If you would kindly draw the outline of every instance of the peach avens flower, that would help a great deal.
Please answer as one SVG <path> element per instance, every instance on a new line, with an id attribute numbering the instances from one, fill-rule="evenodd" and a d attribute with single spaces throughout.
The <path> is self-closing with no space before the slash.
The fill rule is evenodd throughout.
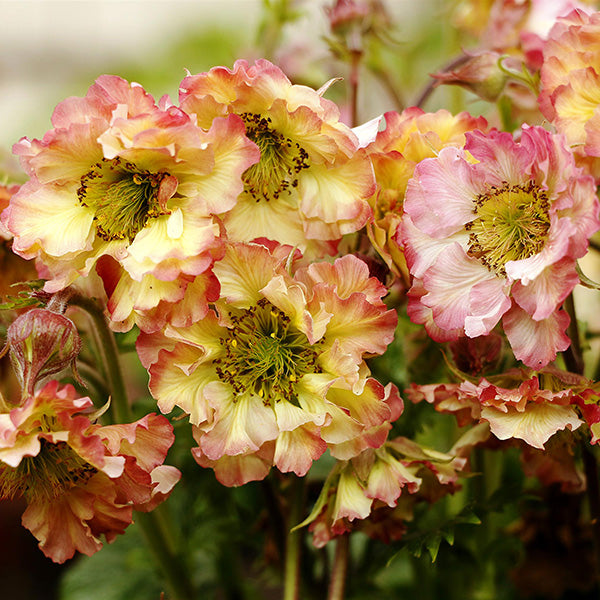
<path id="1" fill-rule="evenodd" d="M 386 290 L 376 279 L 369 277 L 367 265 L 350 254 L 332 263 L 314 264 L 287 272 L 291 248 L 253 244 L 233 244 L 213 269 L 221 285 L 221 298 L 204 319 L 184 329 L 167 325 L 164 333 L 142 335 L 138 341 L 138 352 L 151 373 L 150 389 L 163 413 L 179 407 L 189 414 L 198 448 L 193 452 L 200 465 L 214 467 L 218 478 L 229 486 L 264 477 L 272 466 L 304 476 L 312 462 L 328 448 L 337 458 L 348 458 L 368 447 L 376 447 L 384 441 L 400 400 L 394 387 L 384 387 L 371 377 L 363 357 L 383 353 L 393 337 L 397 316 L 380 300 Z"/>
<path id="2" fill-rule="evenodd" d="M 280 69 L 266 60 L 259 60 L 253 66 L 242 60 L 237 60 L 232 70 L 222 67 L 184 78 L 180 87 L 180 105 L 188 114 L 195 114 L 199 124 L 208 128 L 214 117 L 236 114 L 242 118 L 246 127 L 246 134 L 261 150 L 260 160 L 243 173 L 244 190 L 236 204 L 223 218 L 230 240 L 244 242 L 263 237 L 299 247 L 304 254 L 308 247 L 321 254 L 328 251 L 328 245 L 340 239 L 344 234 L 354 232 L 363 226 L 371 213 L 367 199 L 374 190 L 374 182 L 371 164 L 359 147 L 357 136 L 341 122 L 338 107 L 307 86 L 293 85 Z"/>
<path id="3" fill-rule="evenodd" d="M 180 476 L 178 469 L 163 465 L 166 454 L 174 439 L 171 425 L 162 415 L 148 415 L 133 423 L 105 426 L 93 423 L 93 406 L 90 398 L 78 398 L 72 385 L 59 388 L 57 381 L 52 381 L 9 412 L 0 412 L 0 498 L 23 497 L 27 504 L 21 523 L 39 540 L 42 551 L 53 560 L 60 563 L 72 557 L 76 551 L 90 555 L 102 548 L 102 536 L 110 543 L 132 523 L 132 510 L 149 511 L 167 497 Z"/>
<path id="4" fill-rule="evenodd" d="M 409 313 L 414 321 L 424 324 L 434 340 L 445 341 L 464 335 L 475 337 L 488 334 L 500 320 L 516 357 L 531 367 L 540 368 L 555 358 L 557 351 L 565 350 L 570 342 L 564 332 L 569 316 L 560 309 L 562 302 L 579 282 L 575 261 L 587 252 L 588 239 L 600 226 L 598 215 L 599 208 L 593 179 L 578 168 L 561 135 L 554 135 L 539 127 L 524 126 L 519 143 L 510 134 L 494 131 L 488 133 L 468 132 L 464 149 L 444 148 L 436 158 L 422 160 L 408 186 L 404 205 L 405 215 L 399 231 L 414 282 Z"/>
<path id="5" fill-rule="evenodd" d="M 222 251 L 221 229 L 214 216 L 232 208 L 243 186 L 241 175 L 258 157 L 256 146 L 246 138 L 243 120 L 233 115 L 213 120 L 207 130 L 201 129 L 187 115 L 163 98 L 158 105 L 139 85 L 129 84 L 117 76 L 99 77 L 83 98 L 70 98 L 57 105 L 52 118 L 53 128 L 40 140 L 23 139 L 12 148 L 31 178 L 12 198 L 1 219 L 14 236 L 13 250 L 25 258 L 38 258 L 48 279 L 45 289 L 50 292 L 58 291 L 91 272 L 99 262 L 107 270 L 106 262 L 115 265 L 111 272 L 108 308 L 114 322 L 123 322 L 119 328 L 130 329 L 138 311 L 155 309 L 161 301 L 176 302 L 182 299 L 189 282 L 203 275 Z"/>

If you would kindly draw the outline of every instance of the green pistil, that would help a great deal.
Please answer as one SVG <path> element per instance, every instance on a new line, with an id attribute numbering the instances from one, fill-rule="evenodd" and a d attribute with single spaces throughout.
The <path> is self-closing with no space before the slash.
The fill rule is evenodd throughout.
<path id="1" fill-rule="evenodd" d="M 547 240 L 550 227 L 549 204 L 547 194 L 531 181 L 524 185 L 510 185 L 506 182 L 500 187 L 491 186 L 489 193 L 479 195 L 476 200 L 474 210 L 476 218 L 465 226 L 470 233 L 470 240 L 468 254 L 478 259 L 490 270 L 500 275 L 505 276 L 505 265 L 508 261 L 525 259 L 540 252 Z"/>
<path id="2" fill-rule="evenodd" d="M 52 443 L 42 438 L 40 453 L 36 456 L 29 456 L 23 457 L 18 466 L 13 468 L 5 465 L 0 466 L 0 498 L 10 499 L 23 495 L 28 502 L 38 500 L 47 501 L 57 498 L 66 491 L 74 486 L 83 484 L 96 473 L 97 469 L 83 459 L 65 442 Z"/>
<path id="3" fill-rule="evenodd" d="M 241 118 L 245 121 L 247 137 L 257 144 L 261 153 L 260 161 L 247 169 L 242 176 L 246 192 L 250 194 L 255 201 L 270 201 L 279 199 L 283 193 L 291 194 L 291 189 L 298 187 L 298 174 L 304 169 L 308 168 L 308 154 L 302 147 L 271 127 L 271 119 L 254 113 L 241 113 Z"/>
<path id="4" fill-rule="evenodd" d="M 80 203 L 93 209 L 98 235 L 106 241 L 121 239 L 133 240 L 139 231 L 145 227 L 148 219 L 168 213 L 165 206 L 161 206 L 159 195 L 161 183 L 169 174 L 164 172 L 154 173 L 139 169 L 133 163 L 122 161 L 117 157 L 111 160 L 105 159 L 93 165 L 81 179 L 81 184 L 77 192 Z"/>
<path id="5" fill-rule="evenodd" d="M 219 378 L 232 386 L 235 397 L 248 393 L 259 395 L 268 406 L 284 399 L 297 405 L 296 383 L 304 374 L 322 372 L 317 362 L 318 355 L 304 334 L 291 325 L 290 318 L 263 298 L 257 305 L 243 311 L 241 315 L 230 315 L 233 327 L 228 330 L 228 336 L 219 340 L 225 351 L 225 356 L 215 360 L 216 372 Z"/>

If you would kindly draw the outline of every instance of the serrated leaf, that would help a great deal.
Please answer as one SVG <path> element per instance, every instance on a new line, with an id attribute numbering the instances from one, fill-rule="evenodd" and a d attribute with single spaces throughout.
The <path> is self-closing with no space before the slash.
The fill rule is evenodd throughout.
<path id="1" fill-rule="evenodd" d="M 479 525 L 483 522 L 474 512 L 470 511 L 463 514 L 458 514 L 454 521 L 458 524 L 468 524 Z"/>
<path id="2" fill-rule="evenodd" d="M 435 561 L 437 557 L 442 537 L 440 533 L 436 533 L 427 537 L 426 542 L 425 540 L 425 545 L 430 555 L 432 562 L 436 562 Z"/>
<path id="3" fill-rule="evenodd" d="M 413 540 L 407 544 L 406 548 L 408 552 L 417 558 L 421 557 L 422 553 L 423 543 L 423 538 L 418 538 Z"/>
<path id="4" fill-rule="evenodd" d="M 450 528 L 446 528 L 441 530 L 441 534 L 446 542 L 451 546 L 454 544 L 454 529 L 455 528 L 451 527 Z"/>

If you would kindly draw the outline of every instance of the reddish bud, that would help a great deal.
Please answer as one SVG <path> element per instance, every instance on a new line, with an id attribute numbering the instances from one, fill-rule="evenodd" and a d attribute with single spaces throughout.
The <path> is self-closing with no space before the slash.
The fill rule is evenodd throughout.
<path id="1" fill-rule="evenodd" d="M 13 367 L 21 384 L 24 395 L 32 395 L 38 384 L 48 376 L 55 374 L 70 366 L 73 368 L 76 378 L 78 378 L 75 368 L 75 360 L 81 348 L 81 341 L 76 328 L 72 321 L 63 315 L 44 309 L 32 309 L 18 317 L 9 327 L 7 333 L 7 342 L 4 352 L 9 351 Z"/>

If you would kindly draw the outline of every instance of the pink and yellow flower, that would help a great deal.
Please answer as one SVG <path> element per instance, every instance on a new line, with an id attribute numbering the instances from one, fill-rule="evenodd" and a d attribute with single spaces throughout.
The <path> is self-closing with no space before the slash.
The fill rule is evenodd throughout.
<path id="1" fill-rule="evenodd" d="M 463 426 L 471 422 L 487 422 L 492 434 L 500 440 L 520 439 L 533 448 L 543 449 L 546 442 L 558 431 L 567 429 L 573 431 L 583 424 L 574 405 L 578 396 L 570 389 L 555 391 L 540 388 L 539 377 L 533 376 L 510 388 L 502 387 L 482 378 L 477 385 L 467 381 L 460 384 L 434 384 L 423 386 L 412 385 L 408 395 L 413 402 L 423 400 L 432 403 L 439 412 L 452 413 L 456 415 L 459 425 Z"/>
<path id="2" fill-rule="evenodd" d="M 347 233 L 355 232 L 365 224 L 371 212 L 367 200 L 375 188 L 372 167 L 359 145 L 356 135 L 340 121 L 339 111 L 335 104 L 323 98 L 319 92 L 305 86 L 293 85 L 280 69 L 266 60 L 259 60 L 252 66 L 243 60 L 237 60 L 232 70 L 218 66 L 207 72 L 184 78 L 180 88 L 180 105 L 187 113 L 196 115 L 199 125 L 207 128 L 215 117 L 237 114 L 245 121 L 247 137 L 257 144 L 261 152 L 260 161 L 247 169 L 243 176 L 244 190 L 237 203 L 222 217 L 229 237 L 233 241 L 250 241 L 262 237 L 300 248 L 305 254 L 309 248 L 318 254 L 330 251 L 330 245 Z"/>
<path id="3" fill-rule="evenodd" d="M 55 562 L 61 563 L 73 556 L 76 551 L 90 555 L 102 548 L 102 535 L 109 544 L 132 523 L 132 510 L 149 511 L 166 498 L 180 477 L 179 470 L 162 464 L 174 438 L 172 428 L 164 417 L 152 414 L 130 424 L 102 426 L 89 421 L 94 407 L 89 398 L 78 398 L 72 385 L 59 388 L 57 381 L 52 381 L 18 407 L 0 414 L 0 498 L 23 497 L 28 505 L 21 520 L 39 541 L 41 550 Z"/>
<path id="4" fill-rule="evenodd" d="M 475 118 L 464 112 L 455 116 L 445 110 L 440 110 L 434 113 L 425 113 L 421 108 L 411 107 L 401 113 L 387 112 L 384 116 L 386 126 L 365 149 L 373 164 L 377 186 L 377 190 L 370 200 L 373 210 L 373 218 L 368 227 L 369 239 L 395 275 L 404 278 L 408 284 L 408 274 L 405 260 L 400 247 L 395 238 L 395 234 L 403 213 L 403 202 L 408 181 L 413 175 L 415 166 L 423 159 L 436 156 L 441 149 L 448 146 L 462 147 L 465 142 L 465 133 L 474 129 L 487 130 L 487 121 L 482 117 Z"/>
<path id="5" fill-rule="evenodd" d="M 12 198 L 1 219 L 14 236 L 13 250 L 25 258 L 38 257 L 49 280 L 44 289 L 54 292 L 91 273 L 98 263 L 104 263 L 102 270 L 111 272 L 108 308 L 116 327 L 130 329 L 139 312 L 155 309 L 161 302 L 174 303 L 183 298 L 190 281 L 203 276 L 222 252 L 221 228 L 215 216 L 232 209 L 243 186 L 241 175 L 259 158 L 256 146 L 246 138 L 244 124 L 240 118 L 233 115 L 215 119 L 205 131 L 187 115 L 163 98 L 158 105 L 141 87 L 114 76 L 101 76 L 84 97 L 67 99 L 57 106 L 52 117 L 53 128 L 40 140 L 23 139 L 12 148 L 31 178 Z M 195 300 L 202 305 L 202 295 Z"/>
<path id="6" fill-rule="evenodd" d="M 564 134 L 568 142 L 596 179 L 600 179 L 600 138 L 599 133 L 600 123 L 600 12 L 589 14 L 577 9 L 558 21 L 551 30 L 543 51 L 544 60 L 541 70 L 541 92 L 538 100 L 540 108 L 545 117 L 552 122 L 558 131 Z"/>
<path id="7" fill-rule="evenodd" d="M 390 422 L 401 411 L 401 401 L 394 386 L 383 386 L 371 378 L 363 357 L 383 353 L 393 338 L 397 314 L 388 310 L 381 299 L 387 290 L 374 278 L 369 277 L 367 265 L 350 254 L 334 262 L 295 268 L 291 248 L 253 244 L 232 244 L 214 269 L 221 287 L 221 298 L 204 319 L 184 329 L 168 325 L 162 333 L 143 335 L 138 339 L 138 353 L 151 374 L 150 389 L 164 413 L 178 407 L 189 414 L 198 446 L 193 452 L 200 465 L 213 467 L 220 481 L 230 486 L 265 477 L 273 464 L 281 471 L 304 475 L 312 464 L 327 448 L 338 458 L 346 459 L 369 447 L 377 447 L 385 440 Z"/>
<path id="8" fill-rule="evenodd" d="M 524 126 L 519 143 L 503 132 L 467 132 L 465 149 L 443 148 L 438 157 L 421 161 L 408 185 L 404 206 L 405 215 L 399 230 L 399 238 L 404 243 L 407 262 L 414 280 L 410 313 L 412 320 L 424 324 L 434 340 L 445 341 L 464 335 L 474 337 L 488 334 L 500 320 L 516 357 L 531 367 L 540 368 L 555 358 L 557 351 L 565 350 L 570 342 L 564 332 L 569 318 L 560 308 L 563 301 L 579 281 L 575 261 L 587 252 L 588 239 L 600 226 L 598 218 L 599 207 L 593 179 L 576 166 L 562 136 L 551 134 L 542 128 Z"/>
<path id="9" fill-rule="evenodd" d="M 463 0 L 455 10 L 455 21 L 458 26 L 468 30 L 479 38 L 481 47 L 504 53 L 514 54 L 523 51 L 531 68 L 540 69 L 543 43 L 557 18 L 567 15 L 572 9 L 592 10 L 593 1 L 567 0 L 490 0 L 483 2 L 479 0 Z"/>

